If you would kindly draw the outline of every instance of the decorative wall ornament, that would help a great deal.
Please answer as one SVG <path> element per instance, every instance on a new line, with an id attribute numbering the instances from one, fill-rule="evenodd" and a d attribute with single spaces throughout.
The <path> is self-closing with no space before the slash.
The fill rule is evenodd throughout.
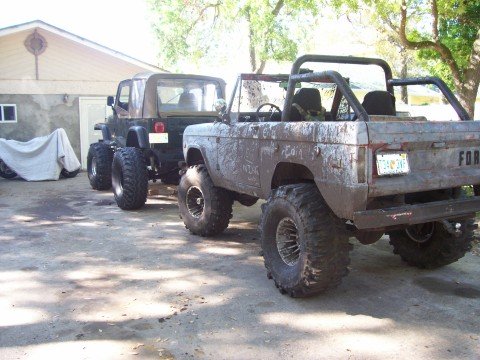
<path id="1" fill-rule="evenodd" d="M 39 55 L 43 53 L 46 49 L 47 47 L 47 43 L 46 39 L 35 30 L 34 33 L 30 34 L 26 39 L 24 45 L 25 43 L 25 46 L 29 52 L 35 55 Z"/>
<path id="2" fill-rule="evenodd" d="M 34 32 L 27 37 L 24 43 L 27 50 L 35 56 L 35 66 L 36 80 L 39 80 L 39 75 L 38 56 L 45 51 L 47 47 L 47 43 L 46 39 L 35 30 Z"/>

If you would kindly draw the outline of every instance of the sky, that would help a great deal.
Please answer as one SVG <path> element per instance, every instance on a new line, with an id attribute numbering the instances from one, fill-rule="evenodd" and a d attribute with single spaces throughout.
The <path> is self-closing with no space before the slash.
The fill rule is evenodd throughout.
<path id="1" fill-rule="evenodd" d="M 142 61 L 165 68 L 164 64 L 159 64 L 156 58 L 158 50 L 150 22 L 154 15 L 149 10 L 147 0 L 85 0 L 81 1 L 65 0 L 3 0 L 4 4 L 8 2 L 7 11 L 0 12 L 0 28 L 11 26 L 35 20 L 41 20 L 52 25 L 130 56 Z M 315 49 L 321 49 L 321 53 L 345 55 L 352 55 L 358 52 L 348 39 L 349 37 L 338 33 L 340 29 L 346 29 L 350 24 L 337 25 L 343 19 L 328 19 L 322 21 L 312 34 L 311 41 Z M 222 69 L 222 75 L 228 79 L 235 77 L 238 72 L 250 72 L 248 57 L 230 56 L 229 51 L 225 49 L 229 60 Z M 198 66 L 188 66 L 192 64 L 180 64 L 184 72 L 197 72 L 209 75 L 218 75 L 218 69 L 212 70 L 210 64 L 202 64 Z M 269 61 L 266 71 L 289 72 L 291 64 L 282 64 L 278 66 Z M 244 39 L 237 39 L 238 46 L 244 50 L 239 52 L 248 54 Z"/>
<path id="2" fill-rule="evenodd" d="M 157 51 L 155 47 L 155 39 L 150 24 L 148 6 L 145 0 L 84 0 L 80 1 L 64 0 L 3 0 L 2 4 L 6 5 L 0 15 L 0 28 L 11 26 L 35 20 L 41 20 L 52 25 L 135 58 L 154 65 L 158 65 L 156 58 Z"/>

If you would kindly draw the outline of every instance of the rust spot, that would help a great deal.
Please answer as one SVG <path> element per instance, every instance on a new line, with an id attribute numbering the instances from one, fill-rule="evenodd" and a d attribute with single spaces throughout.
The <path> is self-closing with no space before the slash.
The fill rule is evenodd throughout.
<path id="1" fill-rule="evenodd" d="M 413 213 L 408 211 L 406 212 L 404 212 L 396 214 L 388 215 L 388 217 L 394 219 L 392 220 L 397 220 L 397 218 L 402 217 L 408 217 L 412 216 Z"/>

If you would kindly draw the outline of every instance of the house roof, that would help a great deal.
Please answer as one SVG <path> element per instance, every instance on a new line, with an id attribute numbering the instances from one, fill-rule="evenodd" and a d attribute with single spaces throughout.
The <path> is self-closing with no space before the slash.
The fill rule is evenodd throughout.
<path id="1" fill-rule="evenodd" d="M 0 37 L 32 29 L 42 29 L 63 37 L 77 43 L 84 45 L 101 52 L 127 62 L 154 72 L 167 72 L 169 71 L 156 66 L 142 61 L 94 42 L 74 34 L 67 31 L 44 22 L 40 20 L 35 20 L 33 21 L 11 26 L 0 29 Z"/>

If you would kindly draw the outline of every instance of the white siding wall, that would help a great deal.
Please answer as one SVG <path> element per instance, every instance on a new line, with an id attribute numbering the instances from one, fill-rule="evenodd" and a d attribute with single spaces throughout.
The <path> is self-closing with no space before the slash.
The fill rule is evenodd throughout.
<path id="1" fill-rule="evenodd" d="M 10 80 L 15 79 L 35 79 L 35 60 L 32 54 L 28 52 L 24 45 L 25 38 L 30 32 L 24 32 L 2 37 L 0 37 L 0 53 L 2 54 L 0 57 L 0 80 L 6 79 Z"/>
<path id="2" fill-rule="evenodd" d="M 113 95 L 120 80 L 131 77 L 135 74 L 146 70 L 146 69 L 73 40 L 42 29 L 36 29 L 46 40 L 48 45 L 45 51 L 38 56 L 39 80 L 35 80 L 35 56 L 25 48 L 24 43 L 27 36 L 34 32 L 34 29 L 24 31 L 7 35 L 0 37 L 0 94 L 58 94 Z"/>

